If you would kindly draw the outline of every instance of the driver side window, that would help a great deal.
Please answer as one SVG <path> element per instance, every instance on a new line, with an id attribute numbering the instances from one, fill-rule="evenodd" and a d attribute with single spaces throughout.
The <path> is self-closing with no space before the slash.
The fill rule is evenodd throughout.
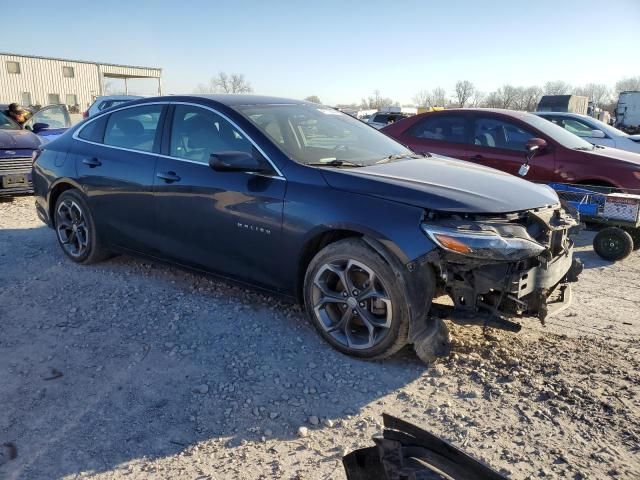
<path id="1" fill-rule="evenodd" d="M 210 155 L 214 153 L 233 151 L 239 151 L 253 153 L 253 145 L 224 118 L 208 110 L 199 107 L 187 105 L 176 105 L 172 122 L 170 144 L 170 156 L 193 161 L 204 164 L 208 164 Z"/>

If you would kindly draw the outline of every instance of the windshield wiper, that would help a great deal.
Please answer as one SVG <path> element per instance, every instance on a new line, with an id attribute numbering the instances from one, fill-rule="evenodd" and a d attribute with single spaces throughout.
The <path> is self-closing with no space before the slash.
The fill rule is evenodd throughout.
<path id="1" fill-rule="evenodd" d="M 406 158 L 410 158 L 415 159 L 422 158 L 427 156 L 429 155 L 424 155 L 412 154 L 406 153 L 408 154 L 393 154 L 383 158 L 373 163 L 376 164 L 381 164 Z"/>
<path id="2" fill-rule="evenodd" d="M 335 159 L 328 162 L 309 162 L 304 165 L 311 166 L 320 166 L 341 167 L 363 167 L 367 165 L 348 161 L 344 160 L 339 160 Z"/>

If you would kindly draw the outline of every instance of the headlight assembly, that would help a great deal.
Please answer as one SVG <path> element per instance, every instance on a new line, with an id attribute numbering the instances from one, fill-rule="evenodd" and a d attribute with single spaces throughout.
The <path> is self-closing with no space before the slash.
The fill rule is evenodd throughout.
<path id="1" fill-rule="evenodd" d="M 437 245 L 447 251 L 470 257 L 481 259 L 516 261 L 537 256 L 547 249 L 535 241 L 522 238 L 510 237 L 504 237 L 494 232 L 465 230 L 444 227 L 422 223 L 421 228 Z"/>

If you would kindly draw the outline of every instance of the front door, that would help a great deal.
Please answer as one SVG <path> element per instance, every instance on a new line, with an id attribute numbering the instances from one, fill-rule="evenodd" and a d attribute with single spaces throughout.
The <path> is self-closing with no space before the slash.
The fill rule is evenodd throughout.
<path id="1" fill-rule="evenodd" d="M 464 159 L 475 163 L 494 168 L 515 175 L 519 175 L 519 170 L 526 160 L 527 150 L 526 146 L 527 140 L 541 136 L 535 131 L 517 123 L 496 116 L 484 115 L 473 116 L 472 127 L 472 140 L 468 147 L 468 151 Z M 531 161 L 529 170 L 525 178 L 530 181 L 541 182 L 547 182 L 556 180 L 555 167 L 555 159 L 552 146 L 550 145 L 545 150 L 537 153 Z"/>
<path id="2" fill-rule="evenodd" d="M 80 182 L 85 190 L 98 229 L 109 243 L 147 253 L 154 237 L 153 188 L 162 119 L 163 105 L 153 104 L 119 110 L 91 121 L 78 132 L 78 140 L 70 154 L 75 161 Z"/>
<path id="3" fill-rule="evenodd" d="M 262 156 L 239 129 L 219 114 L 199 106 L 176 104 L 168 118 L 169 123 L 165 131 L 169 141 L 163 141 L 163 156 L 158 160 L 155 178 L 155 212 L 158 226 L 157 249 L 165 256 L 183 264 L 259 283 L 267 287 L 276 288 L 274 272 L 278 270 L 283 205 L 286 181 L 274 171 L 272 175 L 259 175 L 242 172 L 216 172 L 209 165 L 209 158 L 212 153 L 227 151 L 242 151 Z"/>

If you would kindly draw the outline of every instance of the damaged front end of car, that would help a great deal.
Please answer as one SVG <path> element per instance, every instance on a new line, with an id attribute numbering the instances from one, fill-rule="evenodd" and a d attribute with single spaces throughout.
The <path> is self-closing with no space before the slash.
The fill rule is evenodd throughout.
<path id="1" fill-rule="evenodd" d="M 568 234 L 579 226 L 579 220 L 559 205 L 499 215 L 456 214 L 427 211 L 421 226 L 425 233 L 439 248 L 432 252 L 426 260 L 435 267 L 439 277 L 439 288 L 452 299 L 453 306 L 434 306 L 432 314 L 444 316 L 460 323 L 476 323 L 518 332 L 521 327 L 510 319 L 521 317 L 537 317 L 543 322 L 549 316 L 568 306 L 571 300 L 570 282 L 575 282 L 582 269 L 580 261 L 573 258 L 573 242 Z"/>

